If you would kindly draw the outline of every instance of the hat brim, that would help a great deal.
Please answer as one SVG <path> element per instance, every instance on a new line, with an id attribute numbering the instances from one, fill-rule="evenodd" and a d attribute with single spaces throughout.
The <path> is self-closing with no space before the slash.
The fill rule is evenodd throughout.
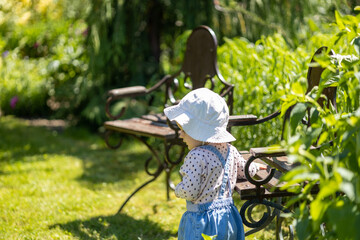
<path id="1" fill-rule="evenodd" d="M 168 107 L 164 109 L 164 112 L 167 118 L 171 121 L 175 121 L 182 126 L 187 125 L 190 120 L 193 116 L 189 113 L 183 109 L 178 105 L 173 106 L 169 107 Z"/>
<path id="2" fill-rule="evenodd" d="M 195 140 L 207 142 L 212 143 L 216 143 L 231 142 L 236 140 L 226 129 L 225 127 L 217 127 L 202 123 L 202 121 L 198 119 L 194 116 L 188 112 L 186 110 L 182 109 L 180 105 L 176 105 L 164 109 L 165 114 L 170 121 L 175 121 L 182 127 L 185 132 Z M 192 119 L 194 121 L 189 121 Z"/>

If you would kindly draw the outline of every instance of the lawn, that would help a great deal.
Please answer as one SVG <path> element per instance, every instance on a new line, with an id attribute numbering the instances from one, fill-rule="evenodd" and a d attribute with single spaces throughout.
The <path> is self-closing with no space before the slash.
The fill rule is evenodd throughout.
<path id="1" fill-rule="evenodd" d="M 2 116 L 0 122 L 0 239 L 122 239 L 127 240 L 152 239 L 176 239 L 177 229 L 181 216 L 185 209 L 185 202 L 171 193 L 171 200 L 167 201 L 165 195 L 164 175 L 135 195 L 119 215 L 115 215 L 120 205 L 132 191 L 145 180 L 150 178 L 144 172 L 144 160 L 148 155 L 146 147 L 128 140 L 119 150 L 111 150 L 106 147 L 101 136 L 81 128 L 69 127 L 58 129 L 30 125 L 29 121 L 15 118 L 10 116 Z M 263 231 L 246 239 L 272 239 L 273 234 L 267 230 L 266 236 Z M 241 203 L 235 195 L 237 205 L 241 207 Z M 179 180 L 178 174 L 174 174 L 175 182 Z"/>

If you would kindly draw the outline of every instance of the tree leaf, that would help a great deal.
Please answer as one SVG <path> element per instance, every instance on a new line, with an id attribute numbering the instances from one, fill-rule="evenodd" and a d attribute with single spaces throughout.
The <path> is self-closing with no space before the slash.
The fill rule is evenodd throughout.
<path id="1" fill-rule="evenodd" d="M 360 222 L 360 216 L 359 212 L 354 204 L 348 201 L 338 200 L 336 203 L 330 206 L 327 213 L 328 217 L 327 218 L 330 224 L 331 228 L 337 235 L 338 239 L 357 239 L 359 235 L 356 235 L 360 232 L 358 227 L 353 226 L 359 226 Z"/>
<path id="2" fill-rule="evenodd" d="M 295 132 L 296 128 L 299 124 L 302 119 L 305 115 L 306 109 L 307 107 L 305 103 L 300 103 L 296 104 L 291 113 L 290 120 L 291 134 L 293 135 Z"/>
<path id="3" fill-rule="evenodd" d="M 201 234 L 204 239 L 205 240 L 211 240 L 216 239 L 217 235 L 212 236 L 208 236 L 208 235 L 201 233 L 203 234 Z"/>
<path id="4" fill-rule="evenodd" d="M 304 240 L 309 239 L 309 236 L 311 232 L 311 227 L 309 218 L 305 218 L 304 216 L 304 218 L 297 220 L 296 225 L 296 233 L 299 240 Z"/>
<path id="5" fill-rule="evenodd" d="M 348 198 L 352 201 L 356 200 L 355 199 L 355 190 L 354 185 L 350 182 L 342 182 L 340 185 L 340 190 L 345 193 Z"/>
<path id="6" fill-rule="evenodd" d="M 336 12 L 335 10 L 335 15 L 336 23 L 338 26 L 340 30 L 346 29 L 345 28 L 344 24 L 343 22 L 342 17 L 337 10 Z"/>
<path id="7" fill-rule="evenodd" d="M 296 95 L 302 96 L 305 95 L 306 91 L 306 81 L 305 84 L 303 84 L 299 81 L 298 81 L 294 83 L 293 82 L 291 89 L 292 92 Z"/>
<path id="8" fill-rule="evenodd" d="M 334 180 L 330 180 L 325 182 L 320 185 L 320 190 L 316 198 L 317 199 L 319 200 L 327 197 L 334 194 L 338 191 L 339 191 L 339 187 L 341 183 Z"/>
<path id="9" fill-rule="evenodd" d="M 319 229 L 321 223 L 323 222 L 322 219 L 329 205 L 329 203 L 322 201 L 317 198 L 318 199 L 316 199 L 310 203 L 310 214 L 312 218 L 313 222 L 313 231 L 315 231 L 318 229 Z"/>
<path id="10" fill-rule="evenodd" d="M 326 141 L 328 140 L 328 136 L 329 136 L 328 132 L 323 132 L 320 136 L 318 141 L 318 145 L 320 145 Z"/>

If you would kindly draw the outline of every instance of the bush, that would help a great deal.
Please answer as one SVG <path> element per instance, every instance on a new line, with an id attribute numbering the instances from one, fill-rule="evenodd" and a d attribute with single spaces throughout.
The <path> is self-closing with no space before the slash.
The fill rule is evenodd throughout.
<path id="1" fill-rule="evenodd" d="M 291 188 L 285 185 L 284 187 L 299 194 L 289 202 L 299 206 L 294 214 L 297 233 L 300 240 L 309 239 L 358 239 L 360 233 L 359 229 L 353 227 L 360 222 L 360 175 L 360 156 L 359 152 L 360 146 L 359 140 L 360 132 L 360 111 L 359 104 L 360 96 L 359 51 L 360 47 L 359 34 L 360 15 L 353 16 L 349 15 L 342 16 L 336 11 L 336 22 L 333 26 L 337 33 L 330 38 L 328 46 L 338 54 L 332 60 L 328 57 L 318 59 L 319 63 L 327 69 L 322 75 L 320 84 L 318 88 L 306 95 L 304 87 L 283 97 L 283 106 L 288 106 L 292 103 L 298 103 L 293 110 L 297 113 L 291 116 L 288 133 L 290 137 L 283 143 L 289 152 L 289 158 L 302 164 L 288 173 L 283 180 L 288 182 L 288 185 L 307 182 L 306 188 Z M 337 100 L 338 111 L 332 106 L 321 107 L 317 101 L 323 88 L 336 85 L 338 93 Z M 312 109 L 312 124 L 308 129 L 300 128 L 297 123 L 305 116 L 305 110 L 308 106 Z M 321 191 L 315 196 L 310 195 L 310 190 L 318 182 Z M 310 146 L 317 141 L 323 147 L 317 151 L 310 151 Z"/>
<path id="2" fill-rule="evenodd" d="M 280 109 L 282 102 L 281 100 L 284 95 L 291 93 L 291 87 L 294 83 L 298 82 L 302 84 L 306 84 L 306 76 L 311 57 L 315 50 L 323 45 L 328 45 L 328 41 L 330 34 L 317 33 L 305 44 L 299 45 L 296 49 L 292 49 L 281 35 L 275 34 L 267 37 L 263 37 L 254 44 L 243 38 L 225 39 L 225 43 L 219 48 L 218 53 L 219 68 L 225 79 L 235 85 L 234 100 L 234 114 L 253 114 L 261 118 L 266 116 Z M 246 149 L 250 147 L 265 146 L 272 144 L 279 143 L 281 139 L 282 122 L 281 118 L 277 118 L 263 124 L 245 127 L 237 127 L 232 129 L 233 133 L 238 137 L 237 145 L 242 149 Z"/>
<path id="3" fill-rule="evenodd" d="M 87 69 L 86 57 L 84 54 L 83 42 L 85 38 L 82 33 L 86 26 L 81 22 L 62 22 L 57 26 L 61 26 L 56 34 L 42 38 L 32 31 L 28 29 L 21 34 L 19 33 L 14 34 L 7 45 L 3 48 L 2 61 L 2 67 L 0 71 L 1 96 L 1 108 L 5 114 L 14 114 L 18 116 L 34 117 L 35 116 L 49 116 L 56 110 L 56 116 L 63 117 L 71 113 L 73 109 L 77 107 L 77 98 L 79 93 L 79 89 L 78 85 L 82 83 Z M 17 96 L 19 100 L 16 106 L 11 107 L 9 104 L 11 99 Z M 51 23 L 43 28 L 51 28 Z"/>
<path id="4" fill-rule="evenodd" d="M 75 4 L 67 5 L 70 1 L 65 0 L 56 2 L 48 1 L 42 1 L 32 2 L 28 1 L 12 2 L 5 2 L 1 12 L 5 19 L 0 26 L 0 49 L 2 53 L 0 75 L 0 108 L 4 114 L 14 114 L 18 116 L 27 117 L 51 116 L 65 118 L 73 114 L 79 103 L 78 99 L 80 95 L 79 86 L 85 81 L 88 61 L 83 47 L 87 34 L 87 27 L 83 20 L 86 8 L 77 4 L 84 1 L 80 1 Z M 74 7 L 78 7 L 79 11 L 74 12 Z"/>
<path id="5" fill-rule="evenodd" d="M 0 97 L 1 109 L 6 114 L 12 114 L 22 116 L 30 116 L 35 114 L 33 113 L 41 114 L 45 114 L 47 111 L 46 101 L 47 97 L 47 84 L 45 75 L 43 69 L 46 69 L 46 61 L 43 59 L 28 59 L 25 61 L 19 57 L 18 51 L 8 51 L 3 53 L 0 62 L 1 69 L 0 74 Z"/>

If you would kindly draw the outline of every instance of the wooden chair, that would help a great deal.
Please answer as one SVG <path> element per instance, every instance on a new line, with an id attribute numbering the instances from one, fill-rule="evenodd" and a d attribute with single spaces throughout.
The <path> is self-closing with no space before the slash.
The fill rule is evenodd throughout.
<path id="1" fill-rule="evenodd" d="M 136 189 L 124 202 L 121 206 L 118 212 L 120 212 L 133 195 L 148 184 L 156 179 L 164 171 L 166 175 L 166 187 L 167 197 L 169 200 L 169 191 L 172 186 L 170 179 L 170 175 L 173 168 L 182 161 L 185 151 L 185 146 L 181 139 L 179 139 L 178 128 L 175 124 L 168 121 L 162 112 L 155 114 L 149 114 L 128 119 L 118 120 L 125 113 L 126 107 L 122 108 L 119 114 L 115 115 L 111 113 L 111 106 L 114 101 L 125 98 L 132 98 L 146 95 L 158 91 L 164 91 L 164 99 L 162 109 L 167 106 L 176 104 L 179 100 L 175 98 L 175 94 L 179 95 L 179 89 L 185 89 L 190 90 L 208 86 L 211 90 L 220 89 L 218 93 L 226 99 L 231 114 L 233 110 L 233 93 L 234 85 L 230 84 L 224 80 L 218 69 L 217 62 L 217 40 L 213 31 L 208 26 L 201 26 L 193 30 L 191 34 L 187 40 L 183 63 L 179 71 L 172 75 L 167 75 L 156 84 L 149 88 L 142 86 L 136 86 L 110 90 L 108 93 L 109 96 L 106 103 L 106 113 L 112 120 L 104 122 L 104 126 L 106 130 L 105 141 L 109 148 L 115 149 L 121 146 L 122 140 L 114 144 L 109 140 L 113 132 L 124 134 L 131 136 L 145 144 L 153 156 L 145 161 L 145 171 L 151 178 Z M 237 125 L 246 124 L 257 119 L 254 115 L 246 115 L 244 116 L 232 116 L 231 121 L 232 125 Z M 170 156 L 170 152 L 176 145 L 179 153 L 174 159 Z M 149 138 L 156 138 L 162 141 L 161 147 L 159 144 L 151 145 Z M 155 171 L 150 171 L 150 162 L 155 162 L 157 166 Z"/>
<path id="2" fill-rule="evenodd" d="M 295 194 L 280 189 L 279 179 L 283 173 L 286 173 L 298 165 L 296 164 L 290 164 L 287 160 L 285 149 L 270 147 L 264 147 L 260 148 L 251 148 L 249 152 L 243 152 L 243 156 L 248 159 L 245 170 L 247 181 L 239 180 L 236 185 L 235 190 L 239 193 L 242 200 L 247 200 L 240 211 L 244 224 L 252 229 L 247 232 L 246 236 L 261 230 L 271 223 L 274 218 L 277 217 L 277 224 L 276 233 L 279 240 L 281 233 L 281 224 L 280 211 L 284 212 L 288 211 L 279 203 L 270 200 L 281 197 L 293 196 Z M 308 86 L 307 93 L 311 91 L 314 87 L 319 85 L 322 73 L 325 69 L 320 66 L 316 66 L 310 65 L 307 76 Z M 254 161 L 259 161 L 259 159 L 269 165 L 268 171 L 260 171 L 252 178 L 249 173 L 249 166 Z M 329 87 L 324 89 L 322 93 L 327 97 L 327 104 L 332 104 L 336 108 L 336 87 Z M 266 205 L 267 211 L 260 220 L 256 221 L 251 217 L 253 208 L 257 205 Z M 282 138 L 284 135 L 285 126 L 289 119 L 294 106 L 291 106 L 284 115 L 284 120 L 282 132 Z M 327 47 L 320 47 L 315 53 L 310 63 L 316 62 L 314 56 L 327 52 Z M 311 125 L 310 118 L 310 111 L 307 111 L 307 119 L 303 119 L 302 123 L 308 127 Z M 319 191 L 318 186 L 315 186 L 311 191 L 314 195 Z M 324 99 L 317 100 L 322 106 Z M 293 237 L 292 229 L 290 229 L 290 238 Z M 315 145 L 310 149 L 316 149 L 320 147 Z M 333 55 L 332 50 L 328 54 Z M 273 208 L 272 213 L 270 208 Z"/>

